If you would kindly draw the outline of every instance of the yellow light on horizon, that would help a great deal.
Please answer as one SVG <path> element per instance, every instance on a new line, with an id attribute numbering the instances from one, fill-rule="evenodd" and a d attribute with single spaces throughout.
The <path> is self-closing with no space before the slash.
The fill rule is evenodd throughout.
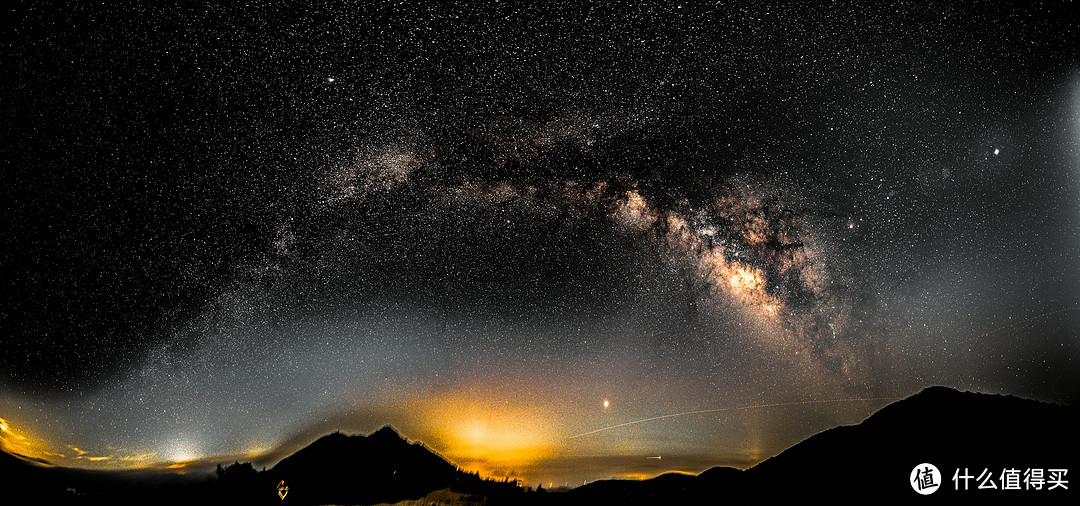
<path id="1" fill-rule="evenodd" d="M 424 428 L 432 433 L 424 438 L 434 443 L 433 447 L 454 463 L 469 471 L 475 471 L 483 476 L 521 478 L 515 474 L 533 463 L 551 455 L 555 448 L 553 429 L 548 426 L 548 420 L 542 415 L 538 415 L 535 406 L 509 404 L 503 400 L 479 399 L 471 395 L 462 394 L 447 396 L 432 402 L 426 409 L 430 414 L 423 419 L 433 422 Z"/>
<path id="2" fill-rule="evenodd" d="M 0 418 L 0 449 L 10 453 L 33 458 L 44 459 L 47 449 L 41 440 L 21 426 L 17 429 L 7 420 Z"/>

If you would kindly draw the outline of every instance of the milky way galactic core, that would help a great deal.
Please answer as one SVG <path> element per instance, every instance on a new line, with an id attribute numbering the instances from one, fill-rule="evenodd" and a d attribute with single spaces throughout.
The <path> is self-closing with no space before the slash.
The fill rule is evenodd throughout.
<path id="1" fill-rule="evenodd" d="M 367 3 L 164 7 L 145 5 L 14 6 L 6 16 L 2 66 L 3 184 L 0 448 L 55 465 L 102 469 L 165 468 L 190 471 L 237 459 L 267 466 L 330 431 L 368 433 L 388 423 L 469 471 L 555 484 L 754 464 L 823 429 L 859 421 L 889 402 L 935 384 L 1075 404 L 1080 379 L 1080 41 L 1070 4 L 859 5 L 602 5 L 573 2 L 542 6 Z"/>

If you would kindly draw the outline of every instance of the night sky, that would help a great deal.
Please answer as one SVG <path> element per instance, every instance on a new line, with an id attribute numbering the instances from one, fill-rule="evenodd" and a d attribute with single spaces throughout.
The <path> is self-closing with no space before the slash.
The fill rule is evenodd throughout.
<path id="1" fill-rule="evenodd" d="M 188 467 L 238 460 L 268 465 L 328 432 L 368 433 L 387 423 L 467 469 L 546 485 L 754 464 L 823 429 L 859 422 L 885 404 L 933 384 L 1075 404 L 1080 396 L 1080 36 L 1073 2 L 1010 3 L 790 6 L 678 3 L 626 6 L 562 2 L 544 7 L 498 2 L 456 7 L 402 3 L 320 5 L 255 2 L 245 7 L 166 7 L 128 2 L 46 8 L 27 1 L 5 9 L 0 67 L 0 210 L 0 448 L 60 465 L 91 468 Z"/>

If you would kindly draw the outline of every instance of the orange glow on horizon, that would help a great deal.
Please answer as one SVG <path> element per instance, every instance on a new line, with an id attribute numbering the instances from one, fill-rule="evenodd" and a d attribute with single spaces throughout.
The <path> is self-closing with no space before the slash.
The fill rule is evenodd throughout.
<path id="1" fill-rule="evenodd" d="M 551 456 L 556 452 L 557 436 L 545 417 L 529 406 L 516 406 L 494 399 L 481 400 L 464 393 L 437 399 L 424 409 L 428 414 L 422 418 L 427 422 L 424 431 L 432 434 L 431 440 L 435 448 L 451 461 L 466 471 L 478 472 L 481 476 L 495 478 L 520 478 L 520 470 L 524 467 Z"/>
<path id="2" fill-rule="evenodd" d="M 697 474 L 682 470 L 674 469 L 660 471 L 647 473 L 639 472 L 635 472 L 623 473 L 616 475 L 616 479 L 633 480 L 641 481 L 651 479 L 666 474 L 680 474 L 690 476 L 694 476 Z"/>
<path id="3" fill-rule="evenodd" d="M 156 453 L 133 454 L 110 448 L 105 452 L 86 450 L 73 445 L 53 444 L 19 425 L 7 420 L 0 418 L 0 449 L 10 454 L 35 461 L 39 464 L 75 468 L 105 470 L 122 470 L 159 467 Z"/>
<path id="4" fill-rule="evenodd" d="M 45 457 L 46 452 L 39 438 L 35 437 L 24 430 L 16 430 L 8 420 L 0 418 L 0 449 L 8 453 L 19 455 L 32 458 L 46 460 Z"/>

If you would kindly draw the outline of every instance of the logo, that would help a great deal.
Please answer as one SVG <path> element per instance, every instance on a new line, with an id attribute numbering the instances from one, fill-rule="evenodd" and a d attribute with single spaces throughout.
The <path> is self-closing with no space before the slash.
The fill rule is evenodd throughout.
<path id="1" fill-rule="evenodd" d="M 909 478 L 909 482 L 915 491 L 922 495 L 927 495 L 936 491 L 941 486 L 941 475 L 938 469 L 934 465 L 927 463 L 922 463 L 915 467 L 911 472 Z"/>

